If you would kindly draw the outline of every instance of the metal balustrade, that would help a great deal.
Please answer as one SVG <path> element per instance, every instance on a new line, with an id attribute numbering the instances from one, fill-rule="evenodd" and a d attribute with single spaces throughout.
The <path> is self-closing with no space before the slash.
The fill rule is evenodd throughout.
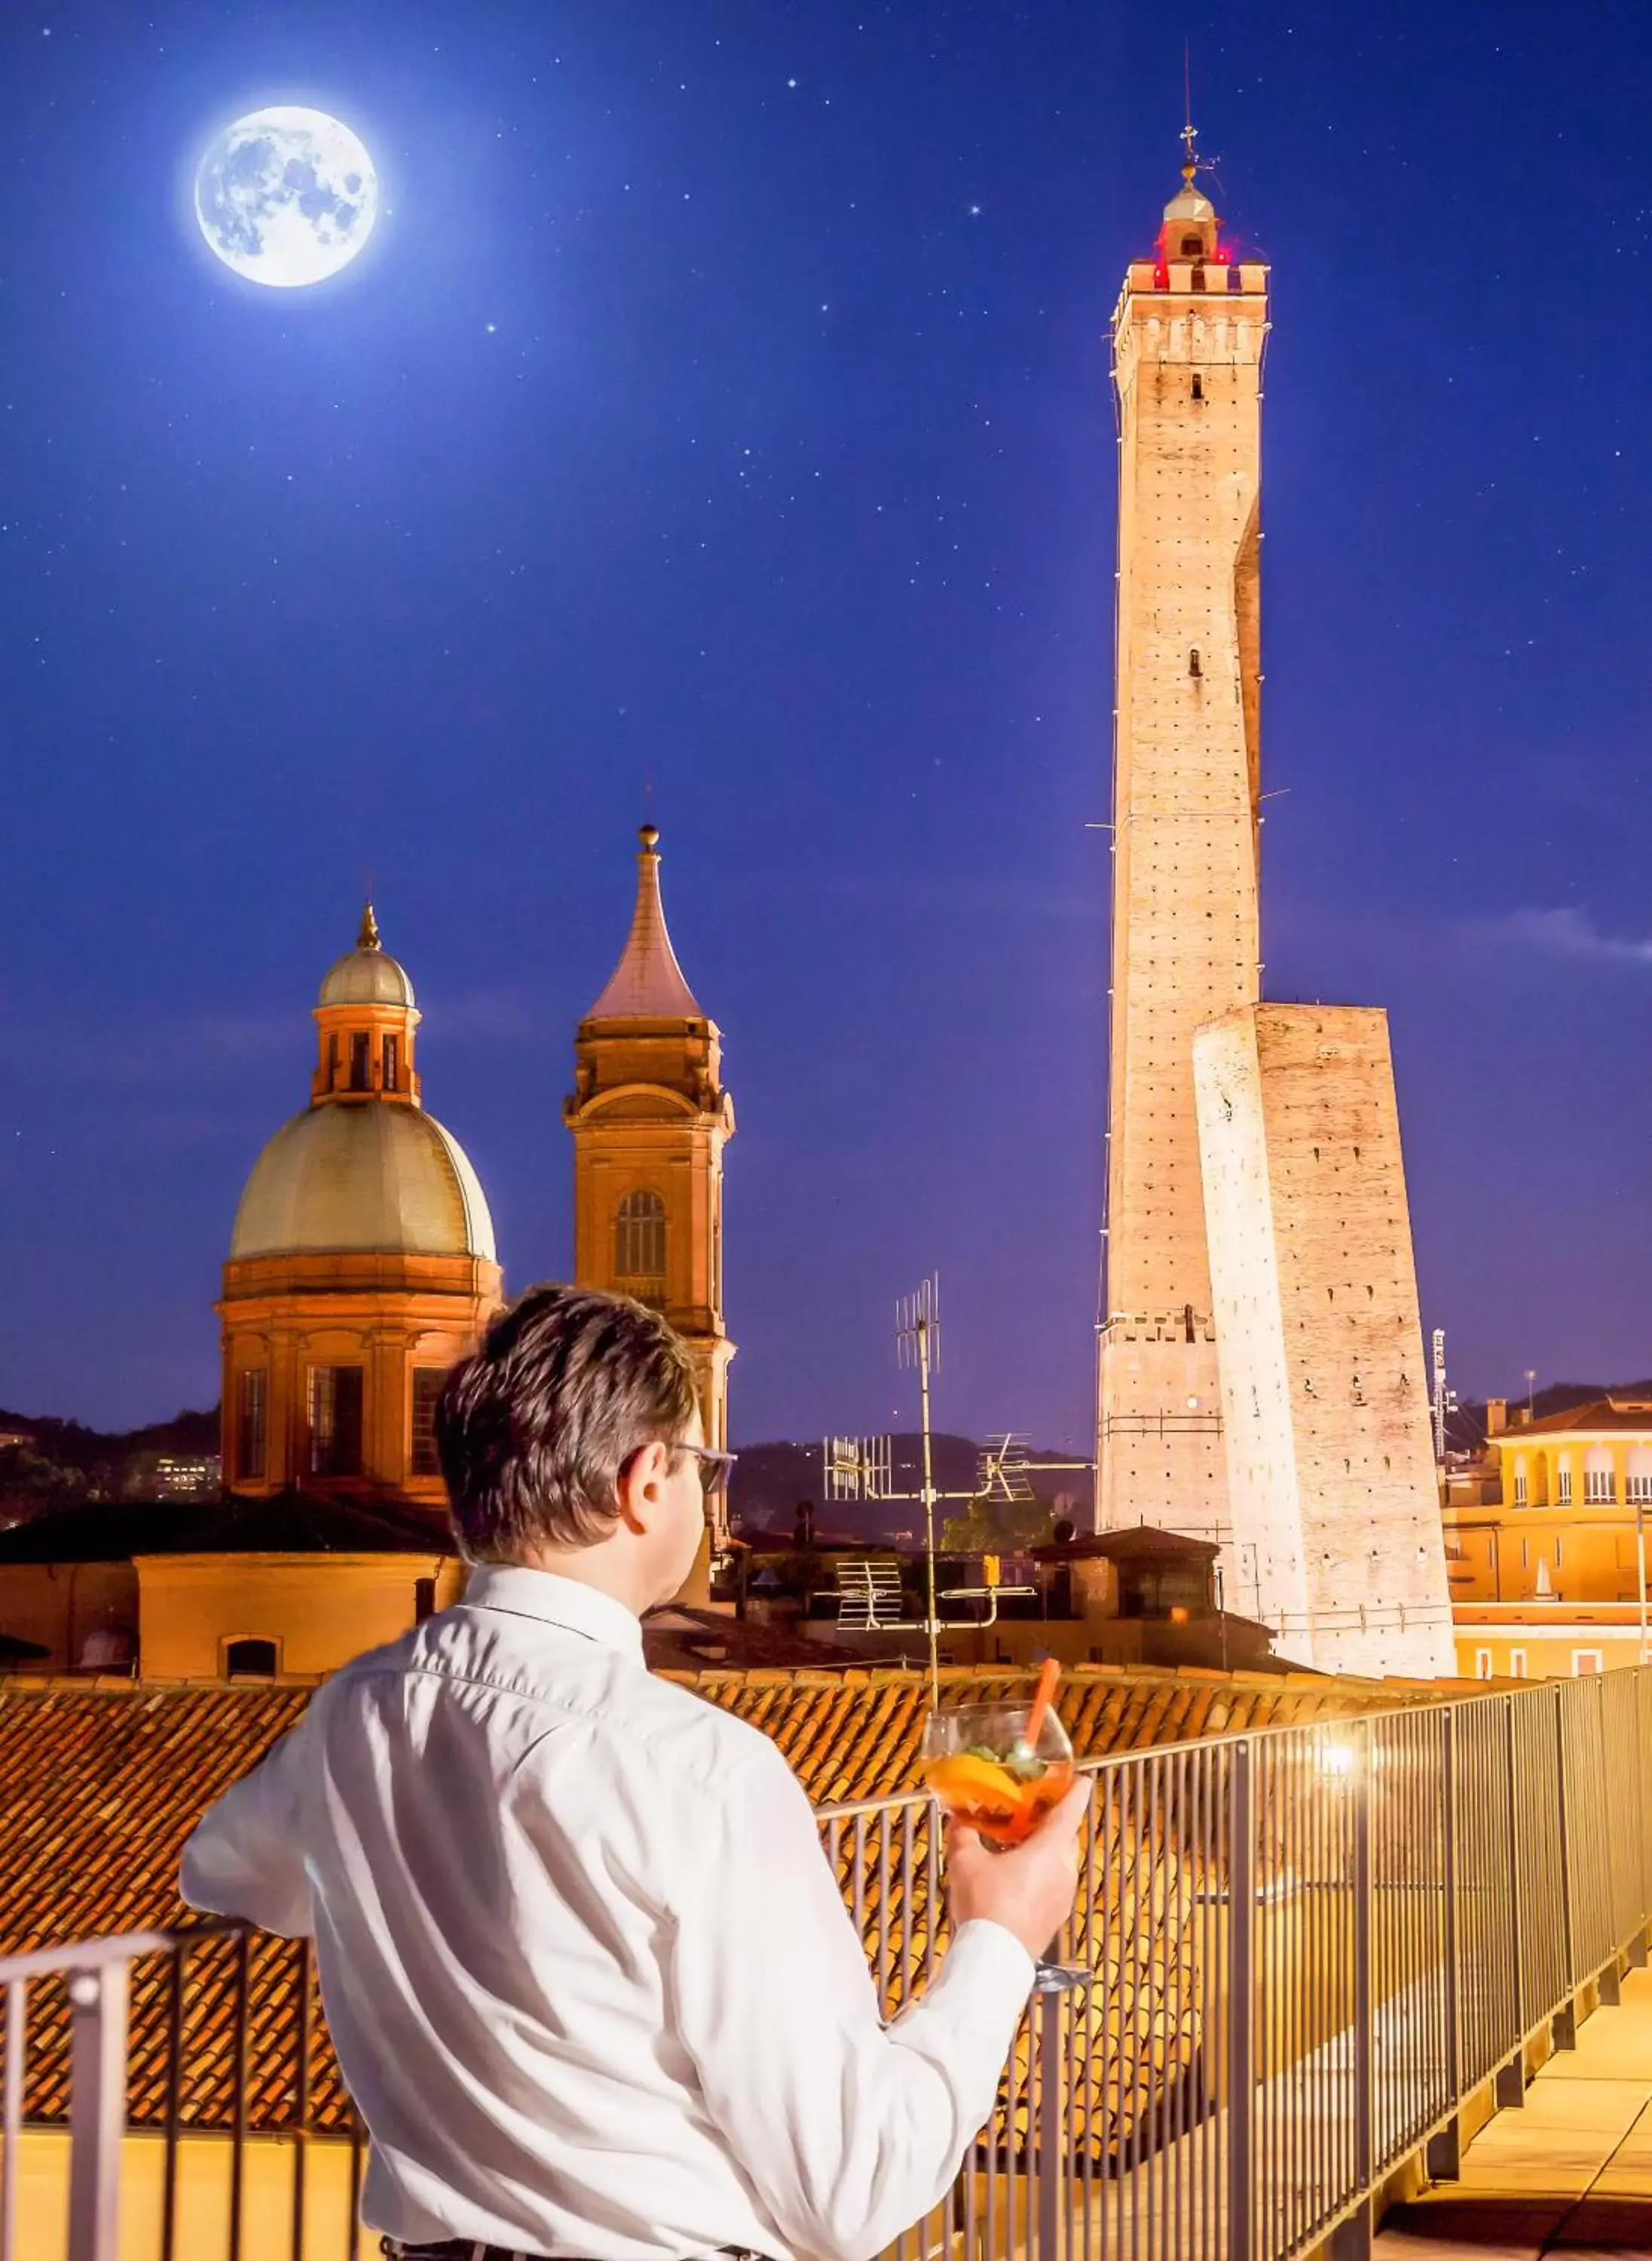
<path id="1" fill-rule="evenodd" d="M 1035 1995 L 1013 2042 L 992 2114 L 945 2200 L 890 2249 L 900 2261 L 1290 2261 L 1326 2243 L 1351 2256 L 1367 2246 L 1383 2181 L 1419 2152 L 1449 2172 L 1464 2101 L 1491 2083 L 1501 2102 L 1519 2094 L 1526 2046 L 1547 2028 L 1566 2047 L 1584 1989 L 1613 2001 L 1623 1962 L 1644 1963 L 1652 1900 L 1652 1670 L 1637 1670 L 1139 1752 L 1095 1762 L 1079 1903 L 1061 1952 L 1095 1974 L 1083 1991 Z M 186 1933 L 132 1934 L 1 1961 L 0 2261 L 114 2261 L 122 2178 L 142 2168 L 150 2202 L 129 2214 L 122 2261 L 359 2261 L 377 2243 L 355 2227 L 363 2149 L 320 2018 L 307 1947 L 212 1923 Z M 931 1976 L 947 1930 L 934 1810 L 918 1793 L 822 1810 L 822 1842 L 863 1936 L 883 2008 L 895 2015 Z M 62 2224 L 50 2253 L 20 2243 L 20 2196 L 32 2143 L 64 2144 Z"/>

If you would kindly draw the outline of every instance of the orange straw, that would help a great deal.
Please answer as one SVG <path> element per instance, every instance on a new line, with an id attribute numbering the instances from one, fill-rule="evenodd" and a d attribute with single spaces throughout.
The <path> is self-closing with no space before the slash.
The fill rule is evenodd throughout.
<path id="1" fill-rule="evenodd" d="M 1051 1706 L 1061 1669 L 1059 1662 L 1055 1656 L 1046 1656 L 1042 1664 L 1025 1731 L 1024 1741 L 1029 1749 L 1036 1753 L 1045 1717 Z"/>

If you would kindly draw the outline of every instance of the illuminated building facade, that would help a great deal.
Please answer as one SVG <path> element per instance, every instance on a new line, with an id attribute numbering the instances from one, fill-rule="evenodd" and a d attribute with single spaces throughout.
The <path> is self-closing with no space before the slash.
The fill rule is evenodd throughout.
<path id="1" fill-rule="evenodd" d="M 1131 263 L 1113 321 L 1120 447 L 1109 1136 L 1097 1394 L 1097 1530 L 1160 1526 L 1217 1547 L 1226 1605 L 1268 1625 L 1280 1654 L 1325 1669 L 1424 1676 L 1452 1669 L 1450 1610 L 1433 1485 L 1415 1277 L 1386 1020 L 1378 1010 L 1262 1004 L 1260 932 L 1260 503 L 1261 365 L 1269 326 L 1267 267 L 1228 255 L 1213 205 L 1197 189 L 1190 128 L 1182 189 L 1166 208 L 1156 257 Z"/>
<path id="2" fill-rule="evenodd" d="M 446 1506 L 431 1433 L 435 1403 L 444 1373 L 475 1339 L 500 1301 L 501 1279 L 487 1202 L 466 1155 L 423 1106 L 414 1052 L 420 1016 L 408 974 L 384 949 L 370 908 L 356 947 L 327 971 L 314 1012 L 319 1044 L 309 1106 L 277 1131 L 253 1167 L 236 1216 L 221 1297 L 225 1477 L 231 1494 L 263 1497 L 291 1490 L 412 1504 L 442 1517 Z"/>
<path id="3" fill-rule="evenodd" d="M 727 1370 L 736 1350 L 724 1328 L 722 1274 L 724 1145 L 736 1129 L 732 1099 L 722 1082 L 721 1031 L 695 999 L 675 958 L 662 908 L 657 829 L 650 824 L 641 829 L 636 891 L 631 930 L 613 975 L 577 1030 L 574 1088 L 564 1111 L 575 1152 L 575 1279 L 583 1285 L 628 1294 L 660 1310 L 687 1344 L 697 1374 L 706 1441 L 719 1449 L 727 1442 Z M 727 1536 L 719 1519 L 708 1534 L 712 1550 Z M 686 1593 L 703 1590 L 705 1563 Z"/>
<path id="4" fill-rule="evenodd" d="M 1511 1428 L 1505 1401 L 1490 1402 L 1486 1455 L 1475 1478 L 1454 1481 L 1443 1511 L 1460 1669 L 1468 1676 L 1525 1678 L 1582 1676 L 1643 1661 L 1648 1647 L 1647 1520 L 1652 1514 L 1652 1401 L 1611 1396 L 1532 1420 L 1522 1407 Z"/>

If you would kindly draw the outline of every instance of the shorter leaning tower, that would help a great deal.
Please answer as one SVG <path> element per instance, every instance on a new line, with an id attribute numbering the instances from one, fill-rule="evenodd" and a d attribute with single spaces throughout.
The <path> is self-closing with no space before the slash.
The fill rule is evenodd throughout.
<path id="1" fill-rule="evenodd" d="M 707 1443 L 722 1449 L 727 1437 L 727 1369 L 736 1350 L 724 1331 L 722 1303 L 722 1148 L 735 1129 L 733 1102 L 721 1082 L 721 1032 L 692 994 L 673 952 L 661 901 L 657 829 L 648 824 L 640 832 L 637 891 L 630 934 L 614 973 L 577 1030 L 575 1089 L 564 1109 L 575 1145 L 575 1278 L 579 1284 L 625 1293 L 657 1309 L 686 1341 L 695 1365 Z M 714 1547 L 726 1535 L 719 1526 L 708 1534 Z"/>

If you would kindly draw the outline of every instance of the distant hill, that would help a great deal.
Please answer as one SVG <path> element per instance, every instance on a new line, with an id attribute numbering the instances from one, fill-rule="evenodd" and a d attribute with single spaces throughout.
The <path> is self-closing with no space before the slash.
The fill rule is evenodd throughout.
<path id="1" fill-rule="evenodd" d="M 816 1528 L 822 1535 L 837 1533 L 880 1544 L 918 1534 L 922 1525 L 922 1438 L 919 1432 L 901 1432 L 890 1436 L 891 1489 L 913 1497 L 883 1502 L 836 1501 L 828 1497 L 821 1443 L 776 1441 L 740 1447 L 730 1491 L 731 1527 L 790 1532 L 801 1502 L 815 1505 Z M 966 1437 L 941 1432 L 932 1438 L 933 1477 L 938 1493 L 963 1496 L 942 1502 L 937 1512 L 942 1521 L 959 1515 L 976 1487 L 980 1446 Z M 1088 1469 L 1036 1474 L 1032 1481 L 1038 1495 L 1052 1501 L 1059 1492 L 1075 1496 L 1080 1520 L 1088 1517 L 1092 1487 Z M 1073 1457 L 1033 1447 L 1031 1459 Z"/>
<path id="2" fill-rule="evenodd" d="M 27 1446 L 0 1447 L 0 1528 L 82 1502 L 143 1497 L 152 1483 L 156 1456 L 203 1457 L 219 1452 L 219 1417 L 216 1408 L 209 1411 L 183 1410 L 169 1420 L 120 1432 L 98 1432 L 76 1422 L 0 1410 L 0 1431 L 26 1432 L 31 1440 Z"/>
<path id="3" fill-rule="evenodd" d="M 0 1410 L 0 1429 L 31 1432 L 35 1453 L 61 1467 L 76 1468 L 89 1475 L 99 1463 L 119 1463 L 136 1453 L 162 1453 L 193 1456 L 216 1454 L 219 1448 L 219 1412 L 216 1407 L 209 1410 L 182 1410 L 169 1419 L 119 1433 L 98 1432 L 75 1421 Z"/>

